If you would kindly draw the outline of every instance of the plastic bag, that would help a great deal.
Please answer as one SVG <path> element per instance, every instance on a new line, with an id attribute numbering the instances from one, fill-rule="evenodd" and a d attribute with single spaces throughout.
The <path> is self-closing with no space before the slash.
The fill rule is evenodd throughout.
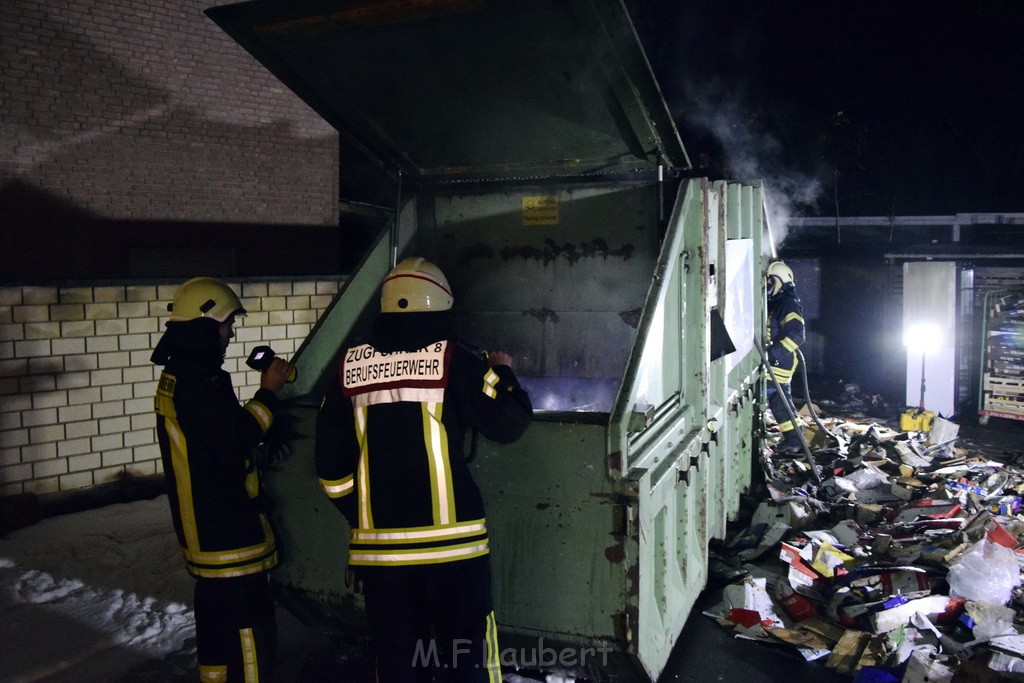
<path id="1" fill-rule="evenodd" d="M 1015 611 L 1009 608 L 981 602 L 968 601 L 965 606 L 966 614 L 973 623 L 972 630 L 974 637 L 979 640 L 987 640 L 1000 635 L 1017 634 L 1014 624 Z"/>
<path id="2" fill-rule="evenodd" d="M 853 483 L 858 490 L 865 490 L 879 487 L 884 485 L 887 486 L 890 484 L 890 478 L 874 469 L 869 467 L 864 467 L 849 474 L 845 478 Z"/>
<path id="3" fill-rule="evenodd" d="M 1010 600 L 1012 589 L 1020 584 L 1020 569 L 1013 551 L 986 539 L 982 539 L 968 548 L 949 569 L 948 578 L 951 596 L 998 605 L 1004 605 Z"/>

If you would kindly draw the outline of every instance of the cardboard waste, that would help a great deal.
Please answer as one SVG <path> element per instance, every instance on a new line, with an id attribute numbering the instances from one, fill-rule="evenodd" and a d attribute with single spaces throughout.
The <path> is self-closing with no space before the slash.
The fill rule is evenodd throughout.
<path id="1" fill-rule="evenodd" d="M 719 605 L 703 612 L 742 638 L 790 646 L 803 657 L 861 681 L 993 681 L 1024 676 L 1024 642 L 1024 590 L 1021 586 L 1021 569 L 1024 564 L 1024 470 L 957 446 L 957 425 L 937 416 L 929 432 L 897 431 L 877 422 L 818 417 L 801 410 L 805 437 L 814 458 L 784 456 L 766 446 L 762 458 L 766 491 L 743 528 L 714 550 L 718 575 L 730 579 Z"/>

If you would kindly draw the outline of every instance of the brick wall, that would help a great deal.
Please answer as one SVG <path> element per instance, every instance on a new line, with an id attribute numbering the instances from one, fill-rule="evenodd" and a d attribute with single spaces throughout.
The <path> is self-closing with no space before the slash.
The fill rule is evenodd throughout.
<path id="1" fill-rule="evenodd" d="M 290 231 L 280 239 L 287 244 L 307 244 L 290 238 L 296 229 L 338 225 L 338 134 L 204 15 L 213 0 L 1 0 L 0 17 L 0 245 L 18 245 L 4 250 L 0 272 L 0 496 L 25 492 L 44 493 L 103 484 L 125 474 L 151 474 L 160 471 L 151 401 L 159 369 L 147 360 L 166 319 L 166 303 L 181 279 L 167 270 L 140 270 L 148 280 L 130 281 L 86 265 L 127 259 L 114 248 L 176 251 L 165 259 L 188 273 L 199 271 L 177 251 L 216 249 L 239 256 L 237 234 L 245 235 L 242 244 L 267 239 L 261 225 Z M 244 352 L 263 340 L 286 356 L 294 351 L 336 292 L 341 278 L 331 267 L 267 263 L 255 258 L 256 267 L 237 267 L 236 285 L 251 314 L 239 322 L 226 364 L 242 397 L 252 396 L 259 374 L 244 367 Z M 285 280 L 270 276 L 284 274 L 314 274 Z"/>
<path id="2" fill-rule="evenodd" d="M 147 475 L 162 471 L 156 438 L 153 398 L 160 369 L 148 360 L 167 319 L 166 306 L 179 282 L 39 287 L 0 287 L 0 496 L 24 493 L 50 493 L 110 482 L 126 475 Z M 265 281 L 229 282 L 240 295 L 249 315 L 236 321 L 236 336 L 229 348 L 224 368 L 230 371 L 241 401 L 250 398 L 259 385 L 259 374 L 245 366 L 246 354 L 258 343 L 267 343 L 286 358 L 297 349 L 338 290 L 341 280 Z"/>
<path id="3" fill-rule="evenodd" d="M 335 131 L 207 18 L 202 11 L 215 3 L 208 0 L 140 0 L 129 3 L 110 0 L 2 0 L 0 14 L 0 206 L 4 187 L 18 181 L 50 199 L 38 211 L 48 211 L 62 202 L 81 211 L 110 219 L 157 219 L 282 224 L 337 225 L 338 139 Z"/>

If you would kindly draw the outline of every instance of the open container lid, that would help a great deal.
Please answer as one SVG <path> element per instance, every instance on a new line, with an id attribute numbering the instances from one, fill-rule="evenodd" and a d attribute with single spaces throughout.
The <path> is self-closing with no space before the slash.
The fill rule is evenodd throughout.
<path id="1" fill-rule="evenodd" d="M 670 168 L 688 168 L 690 163 L 622 0 L 352 0 L 285 2 L 255 0 L 208 10 L 206 14 L 340 132 L 359 145 L 389 173 L 400 172 L 422 182 L 466 181 L 625 173 L 654 169 L 660 161 Z"/>

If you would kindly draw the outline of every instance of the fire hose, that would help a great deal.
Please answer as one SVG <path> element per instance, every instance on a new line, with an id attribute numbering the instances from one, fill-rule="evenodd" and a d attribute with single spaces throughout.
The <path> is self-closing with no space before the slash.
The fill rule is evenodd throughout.
<path id="1" fill-rule="evenodd" d="M 753 344 L 757 347 L 763 363 L 767 370 L 775 389 L 779 393 L 782 398 L 790 419 L 795 426 L 800 422 L 791 403 L 786 397 L 781 385 L 775 374 L 764 348 L 760 342 L 755 336 Z M 803 434 L 801 429 L 797 428 L 795 430 L 803 452 L 806 461 L 810 468 L 815 481 L 819 486 L 822 482 L 821 477 L 812 454 Z"/>
<path id="2" fill-rule="evenodd" d="M 832 438 L 835 442 L 841 446 L 843 444 L 843 440 L 828 429 L 818 416 L 811 399 L 806 370 L 806 362 L 801 350 L 797 347 L 796 352 L 799 358 L 800 371 L 804 393 L 804 397 L 808 411 L 815 423 L 823 433 Z"/>

